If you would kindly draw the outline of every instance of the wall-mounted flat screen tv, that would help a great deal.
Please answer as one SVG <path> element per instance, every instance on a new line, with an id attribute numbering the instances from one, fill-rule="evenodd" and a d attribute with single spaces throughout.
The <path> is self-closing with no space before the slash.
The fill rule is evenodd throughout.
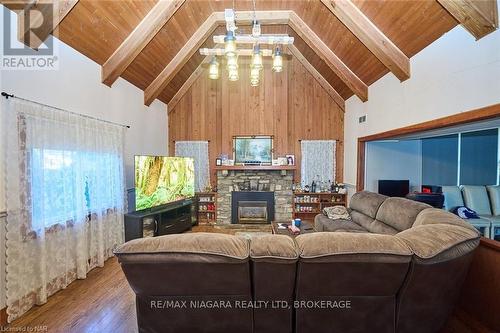
<path id="1" fill-rule="evenodd" d="M 238 136 L 233 138 L 233 145 L 234 161 L 236 165 L 249 164 L 254 164 L 271 165 L 273 156 L 273 136 Z"/>
<path id="2" fill-rule="evenodd" d="M 191 158 L 175 157 L 153 156 L 135 156 L 135 180 L 136 210 L 143 210 L 163 205 L 172 202 L 189 198 L 194 196 L 194 160 Z"/>

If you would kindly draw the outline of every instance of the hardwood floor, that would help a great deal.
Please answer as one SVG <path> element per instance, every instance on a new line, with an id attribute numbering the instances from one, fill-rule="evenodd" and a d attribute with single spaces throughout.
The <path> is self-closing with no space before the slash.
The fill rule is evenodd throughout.
<path id="1" fill-rule="evenodd" d="M 23 316 L 8 326 L 19 331 L 23 328 L 28 329 L 38 327 L 38 332 L 49 332 L 74 333 L 85 332 L 89 333 L 96 332 L 132 333 L 137 331 L 135 307 L 135 296 L 124 276 L 116 257 L 107 260 L 103 268 L 97 268 L 89 272 L 87 279 L 75 281 L 66 288 L 49 298 L 47 303 L 41 306 L 36 306 Z"/>

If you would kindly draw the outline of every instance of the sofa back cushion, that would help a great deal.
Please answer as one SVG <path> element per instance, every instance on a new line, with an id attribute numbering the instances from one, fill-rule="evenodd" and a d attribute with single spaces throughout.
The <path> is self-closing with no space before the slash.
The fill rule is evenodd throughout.
<path id="1" fill-rule="evenodd" d="M 376 220 L 389 226 L 399 231 L 402 231 L 411 228 L 418 214 L 423 210 L 431 207 L 430 205 L 403 198 L 392 197 L 385 200 L 380 207 L 377 213 Z"/>
<path id="2" fill-rule="evenodd" d="M 352 211 L 351 214 L 352 221 L 361 226 L 371 233 L 380 234 L 384 234 L 393 235 L 399 232 L 399 231 L 388 225 L 368 216 L 356 211 Z"/>
<path id="3" fill-rule="evenodd" d="M 136 294 L 136 309 L 139 332 L 162 332 L 166 333 L 185 332 L 219 332 L 223 331 L 253 333 L 253 309 L 235 308 L 236 302 L 252 300 L 252 292 L 249 257 L 249 243 L 247 239 L 229 235 L 209 233 L 187 233 L 134 240 L 124 244 L 115 251 L 125 275 L 131 287 Z M 229 307 L 204 307 L 190 306 L 194 304 L 213 302 L 213 304 L 233 304 Z M 181 304 L 176 308 L 175 304 Z"/>
<path id="4" fill-rule="evenodd" d="M 295 314 L 296 332 L 394 332 L 395 312 L 395 296 L 403 284 L 409 268 L 412 254 L 408 247 L 393 236 L 367 233 L 354 233 L 335 232 L 331 233 L 315 233 L 300 235 L 296 239 L 301 254 L 298 265 L 295 298 L 300 303 L 310 301 L 315 302 L 336 301 L 341 307 L 343 302 L 351 302 L 349 308 L 298 307 Z"/>
<path id="5" fill-rule="evenodd" d="M 487 189 L 490 201 L 492 211 L 493 215 L 500 215 L 500 186 L 487 186 Z"/>
<path id="6" fill-rule="evenodd" d="M 375 218 L 378 210 L 381 205 L 387 198 L 387 196 L 371 192 L 366 191 L 362 191 L 353 195 L 350 201 L 350 209 L 361 213 L 368 216 L 368 217 Z"/>
<path id="7" fill-rule="evenodd" d="M 253 301 L 285 301 L 292 304 L 294 295 L 296 271 L 298 256 L 298 250 L 294 239 L 285 235 L 270 235 L 265 235 L 252 237 L 250 243 L 251 269 L 253 296 Z M 279 333 L 287 333 L 293 331 L 293 311 L 284 307 L 256 307 L 253 312 L 254 318 L 254 333 L 274 332 Z"/>
<path id="8" fill-rule="evenodd" d="M 462 189 L 465 205 L 466 206 L 481 215 L 490 215 L 492 214 L 490 205 L 487 191 L 485 186 L 469 185 L 463 185 Z"/>
<path id="9" fill-rule="evenodd" d="M 445 199 L 444 204 L 444 208 L 449 211 L 453 210 L 456 207 L 460 206 L 464 206 L 464 202 L 462 194 L 462 192 L 458 186 L 442 186 L 442 192 L 444 196 Z"/>
<path id="10" fill-rule="evenodd" d="M 473 251 L 478 245 L 480 236 L 476 230 L 453 224 L 445 224 L 433 223 L 415 226 L 410 229 L 400 232 L 395 236 L 403 241 L 410 247 L 414 254 L 416 262 L 435 263 L 452 260 L 465 255 Z"/>
<path id="11" fill-rule="evenodd" d="M 458 226 L 475 231 L 478 230 L 471 225 L 468 221 L 463 219 L 452 213 L 441 209 L 433 208 L 429 208 L 420 212 L 417 217 L 413 226 L 414 227 L 425 225 L 443 224 L 454 225 Z"/>
<path id="12" fill-rule="evenodd" d="M 138 296 L 213 295 L 246 295 L 250 289 L 249 239 L 230 235 L 211 233 L 187 233 L 148 238 L 138 239 L 130 241 L 118 247 L 115 252 L 129 283 L 134 291 Z"/>

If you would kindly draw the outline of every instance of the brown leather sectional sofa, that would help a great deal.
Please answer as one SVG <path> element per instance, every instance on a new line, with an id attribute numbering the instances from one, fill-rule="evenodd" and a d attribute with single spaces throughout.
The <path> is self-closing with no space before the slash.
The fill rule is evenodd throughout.
<path id="1" fill-rule="evenodd" d="M 479 233 L 466 222 L 448 212 L 404 199 L 384 197 L 374 193 L 360 192 L 351 199 L 351 214 L 353 221 L 333 221 L 317 216 L 316 228 L 335 232 L 318 232 L 299 236 L 295 239 L 281 235 L 267 235 L 248 239 L 230 235 L 207 233 L 195 233 L 134 240 L 124 244 L 115 251 L 130 284 L 135 293 L 139 332 L 295 332 L 299 333 L 334 332 L 437 332 L 443 326 L 452 310 L 468 268 L 472 253 L 479 241 Z"/>

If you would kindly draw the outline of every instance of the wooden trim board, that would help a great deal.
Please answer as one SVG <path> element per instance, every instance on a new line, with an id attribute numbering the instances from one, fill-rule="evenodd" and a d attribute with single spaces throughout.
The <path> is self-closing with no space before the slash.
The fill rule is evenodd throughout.
<path id="1" fill-rule="evenodd" d="M 358 138 L 357 169 L 357 191 L 361 191 L 364 189 L 365 167 L 365 150 L 366 142 L 392 138 L 404 135 L 412 134 L 425 131 L 460 125 L 472 122 L 481 121 L 500 117 L 500 104 L 495 104 L 493 105 L 444 117 L 421 123 L 400 128 L 363 137 Z"/>

